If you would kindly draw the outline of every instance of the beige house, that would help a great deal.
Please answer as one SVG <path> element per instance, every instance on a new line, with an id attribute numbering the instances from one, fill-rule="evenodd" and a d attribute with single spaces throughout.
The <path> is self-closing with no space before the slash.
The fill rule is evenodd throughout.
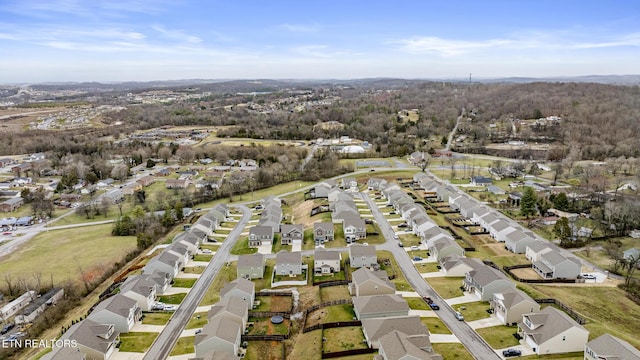
<path id="1" fill-rule="evenodd" d="M 392 317 L 407 316 L 409 311 L 409 307 L 406 301 L 400 295 L 392 294 L 386 294 L 388 295 L 357 296 L 352 298 L 355 315 L 358 320 L 362 320 L 371 318 Z"/>
<path id="2" fill-rule="evenodd" d="M 481 266 L 485 266 L 482 261 L 476 258 L 468 258 L 459 256 L 454 254 L 450 256 L 439 259 L 440 268 L 441 267 L 440 271 L 443 272 L 445 276 L 450 277 L 464 277 L 470 271 Z"/>
<path id="3" fill-rule="evenodd" d="M 220 297 L 232 297 L 244 302 L 247 302 L 252 305 L 255 299 L 255 285 L 252 281 L 242 278 L 238 278 L 226 284 L 220 291 Z"/>
<path id="4" fill-rule="evenodd" d="M 572 319 L 566 313 L 550 306 L 537 313 L 523 314 L 522 322 L 518 324 L 518 332 L 523 337 L 525 344 L 531 348 L 538 355 L 543 355 L 583 351 L 588 340 L 589 331 Z"/>
<path id="5" fill-rule="evenodd" d="M 380 338 L 379 343 L 379 353 L 374 358 L 374 360 L 441 360 L 444 358 L 439 354 L 433 352 L 430 340 L 428 336 L 421 335 L 413 336 L 405 334 L 398 330 L 394 330 Z"/>
<path id="6" fill-rule="evenodd" d="M 210 322 L 204 326 L 201 333 L 196 335 L 194 340 L 196 357 L 204 357 L 206 353 L 213 351 L 224 351 L 233 354 L 238 354 L 239 347 L 241 342 L 241 336 L 243 331 L 241 322 L 228 318 L 223 318 L 216 321 Z"/>
<path id="7" fill-rule="evenodd" d="M 75 358 L 79 359 L 94 360 L 108 360 L 113 354 L 119 341 L 119 334 L 115 329 L 114 324 L 102 324 L 86 319 L 71 326 L 63 335 L 59 340 L 69 340 L 77 342 L 77 346 L 71 354 L 63 349 L 66 347 L 57 348 L 53 351 L 42 358 L 44 360 L 71 360 Z M 78 355 L 83 353 L 84 357 Z"/>
<path id="8" fill-rule="evenodd" d="M 156 295 L 156 283 L 150 280 L 145 275 L 129 276 L 122 286 L 120 286 L 120 294 L 121 294 L 136 301 L 142 311 L 150 311 L 155 301 Z"/>
<path id="9" fill-rule="evenodd" d="M 375 246 L 366 245 L 353 245 L 349 247 L 349 254 L 350 266 L 351 268 L 370 267 L 377 265 L 377 259 L 376 250 Z"/>
<path id="10" fill-rule="evenodd" d="M 507 291 L 494 294 L 490 303 L 495 315 L 503 324 L 508 325 L 516 323 L 522 320 L 522 315 L 541 311 L 540 310 L 540 304 L 539 304 L 525 293 L 517 289 L 510 289 Z"/>
<path id="11" fill-rule="evenodd" d="M 142 316 L 142 312 L 137 302 L 132 299 L 120 294 L 118 294 L 100 302 L 89 315 L 87 319 L 103 324 L 106 323 L 110 323 L 114 325 L 116 331 L 120 333 L 128 333 L 136 323 L 140 321 Z"/>
<path id="12" fill-rule="evenodd" d="M 614 336 L 605 333 L 599 337 L 590 341 L 585 345 L 584 356 L 584 360 L 640 360 L 640 351 L 627 342 Z"/>
<path id="13" fill-rule="evenodd" d="M 336 273 L 341 271 L 341 255 L 339 251 L 326 250 L 322 248 L 319 248 L 314 251 L 314 272 L 317 274 L 329 274 Z"/>
<path id="14" fill-rule="evenodd" d="M 388 294 L 395 294 L 396 289 L 394 284 L 389 281 L 386 271 L 377 271 L 375 272 L 367 268 L 361 268 L 352 273 L 352 281 L 349 286 L 350 294 L 356 296 L 366 296 Z"/>
<path id="15" fill-rule="evenodd" d="M 421 321 L 419 316 L 415 315 L 413 316 L 375 318 L 366 319 L 362 320 L 362 327 L 365 338 L 369 347 L 376 349 L 379 347 L 379 339 L 386 334 L 390 333 L 391 331 L 396 330 L 408 335 L 414 336 L 421 335 L 426 336 L 429 340 L 429 332 L 426 326 Z"/>
<path id="16" fill-rule="evenodd" d="M 207 314 L 208 322 L 211 323 L 220 321 L 223 319 L 230 319 L 241 324 L 243 331 L 246 327 L 248 319 L 248 312 L 252 305 L 253 304 L 246 301 L 242 301 L 236 298 L 230 296 L 228 297 L 222 297 L 220 301 L 210 308 Z"/>

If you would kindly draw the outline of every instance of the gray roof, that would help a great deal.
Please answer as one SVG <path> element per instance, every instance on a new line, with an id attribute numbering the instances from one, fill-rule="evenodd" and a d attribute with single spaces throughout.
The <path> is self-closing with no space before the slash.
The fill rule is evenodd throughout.
<path id="1" fill-rule="evenodd" d="M 409 316 L 382 318 L 362 319 L 362 328 L 366 331 L 368 340 L 371 341 L 375 341 L 384 335 L 394 330 L 400 331 L 408 335 L 429 335 L 429 332 L 427 328 L 421 321 L 419 316 L 415 315 Z"/>
<path id="2" fill-rule="evenodd" d="M 126 281 L 120 286 L 121 293 L 132 291 L 147 297 L 155 286 L 155 282 L 149 280 L 147 276 L 143 275 L 139 275 L 137 276 L 132 276 L 128 277 Z"/>
<path id="3" fill-rule="evenodd" d="M 389 360 L 414 359 L 425 360 L 439 360 L 443 359 L 441 355 L 431 352 L 427 352 L 422 349 L 430 346 L 430 341 L 428 335 L 417 335 L 411 336 L 403 333 L 397 330 L 393 330 L 379 339 L 379 342 L 381 350 L 384 354 L 384 359 Z"/>
<path id="4" fill-rule="evenodd" d="M 402 311 L 409 311 L 409 307 L 407 303 L 400 295 L 392 294 L 387 294 L 383 295 L 363 296 L 352 297 L 352 301 L 355 309 L 357 309 L 359 314 L 378 313 Z"/>
<path id="5" fill-rule="evenodd" d="M 558 251 L 550 251 L 541 255 L 541 259 L 543 259 L 549 264 L 553 266 L 557 265 L 567 260 L 573 261 L 575 263 L 581 266 L 581 262 L 577 259 L 573 257 L 566 257 L 563 255 Z"/>
<path id="6" fill-rule="evenodd" d="M 129 316 L 131 310 L 137 306 L 137 302 L 136 301 L 125 296 L 120 294 L 116 295 L 104 300 L 97 305 L 92 312 L 96 312 L 104 310 L 117 314 L 126 318 Z"/>
<path id="7" fill-rule="evenodd" d="M 517 289 L 509 289 L 509 290 L 499 293 L 494 294 L 494 298 L 498 298 L 501 299 L 504 306 L 508 309 L 520 303 L 525 302 L 535 303 L 535 301 L 528 295 L 522 291 Z"/>
<path id="8" fill-rule="evenodd" d="M 495 281 L 500 280 L 505 280 L 509 281 L 507 277 L 500 271 L 489 266 L 485 265 L 485 266 L 478 267 L 473 270 L 469 271 L 469 276 L 477 283 L 481 286 L 485 286 Z"/>
<path id="9" fill-rule="evenodd" d="M 316 261 L 319 260 L 340 260 L 341 258 L 340 252 L 336 251 L 321 249 L 323 248 L 319 248 L 314 250 L 314 258 Z"/>
<path id="10" fill-rule="evenodd" d="M 314 230 L 319 229 L 321 229 L 325 231 L 334 231 L 334 226 L 332 222 L 317 222 L 315 223 L 314 224 Z"/>
<path id="11" fill-rule="evenodd" d="M 256 253 L 257 254 L 249 255 L 239 255 L 238 258 L 237 266 L 238 268 L 247 267 L 259 267 L 264 266 L 264 257 L 262 254 Z"/>
<path id="12" fill-rule="evenodd" d="M 250 228 L 250 234 L 253 234 L 257 236 L 272 236 L 273 234 L 273 228 L 270 226 L 257 225 L 259 226 L 254 226 Z"/>
<path id="13" fill-rule="evenodd" d="M 248 316 L 249 306 L 249 302 L 245 301 L 239 301 L 231 297 L 223 297 L 220 301 L 211 307 L 207 314 L 207 318 L 212 322 L 212 318 L 226 314 L 230 314 L 236 317 L 243 319 Z"/>
<path id="14" fill-rule="evenodd" d="M 507 222 L 501 219 L 500 219 L 490 226 L 496 231 L 501 231 L 511 227 Z"/>
<path id="15" fill-rule="evenodd" d="M 350 226 L 354 227 L 358 229 L 366 229 L 366 225 L 365 220 L 359 217 L 361 215 L 358 215 L 358 218 L 345 218 L 344 221 L 343 226 L 346 227 L 350 227 Z"/>
<path id="16" fill-rule="evenodd" d="M 526 246 L 529 248 L 533 251 L 537 253 L 546 248 L 549 248 L 548 244 L 547 244 L 544 242 L 537 240 L 539 241 L 532 242 Z"/>
<path id="17" fill-rule="evenodd" d="M 362 245 L 357 244 L 350 246 L 349 249 L 350 256 L 355 257 L 376 257 L 376 250 L 375 246 L 369 245 Z"/>
<path id="18" fill-rule="evenodd" d="M 621 339 L 606 333 L 599 337 L 590 341 L 585 345 L 597 355 L 605 358 L 609 360 L 619 359 L 622 360 L 640 360 L 640 351 L 627 342 Z"/>
<path id="19" fill-rule="evenodd" d="M 464 264 L 474 269 L 479 268 L 485 266 L 482 261 L 476 258 L 468 258 L 464 257 L 454 254 L 455 255 L 445 257 L 440 259 L 440 263 L 443 268 L 448 271 L 457 266 L 461 264 Z"/>
<path id="20" fill-rule="evenodd" d="M 207 339 L 215 337 L 233 344 L 235 344 L 239 334 L 242 330 L 242 323 L 229 318 L 220 318 L 207 324 L 204 326 L 201 334 L 196 335 L 194 342 L 196 345 Z"/>
<path id="21" fill-rule="evenodd" d="M 383 271 L 379 273 L 368 269 L 368 268 L 363 267 L 352 273 L 352 283 L 360 285 L 366 282 L 370 281 L 381 286 L 387 287 L 395 290 L 395 285 L 389 281 L 387 273 Z M 383 273 L 386 278 L 380 278 L 379 274 Z"/>
<path id="22" fill-rule="evenodd" d="M 576 327 L 586 331 L 586 329 L 572 319 L 564 312 L 553 307 L 549 306 L 537 313 L 525 314 L 522 316 L 527 318 L 537 327 L 533 330 L 528 330 L 529 328 L 523 323 L 519 324 L 521 328 L 525 329 L 525 332 L 533 338 L 537 344 L 542 344 L 557 335 L 571 328 Z"/>
<path id="23" fill-rule="evenodd" d="M 276 254 L 276 264 L 301 264 L 302 262 L 302 253 L 300 252 L 293 252 L 281 251 Z"/>
<path id="24" fill-rule="evenodd" d="M 86 355 L 77 348 L 69 347 L 54 347 L 54 350 L 50 353 L 41 358 L 43 359 L 54 360 L 86 360 Z"/>
<path id="25" fill-rule="evenodd" d="M 282 234 L 287 234 L 293 232 L 298 232 L 303 234 L 304 233 L 302 224 L 282 224 L 280 228 L 281 235 Z"/>
<path id="26" fill-rule="evenodd" d="M 255 295 L 255 285 L 252 281 L 242 278 L 238 278 L 226 284 L 220 291 L 220 296 L 223 297 L 229 293 L 234 290 L 238 290 L 243 292 L 249 295 Z"/>
<path id="27" fill-rule="evenodd" d="M 100 324 L 88 319 L 86 319 L 75 325 L 77 327 L 72 326 L 67 332 L 69 332 L 68 339 L 75 339 L 78 343 L 102 353 L 106 352 L 119 335 L 112 324 Z M 111 336 L 104 338 L 111 330 L 112 332 Z"/>

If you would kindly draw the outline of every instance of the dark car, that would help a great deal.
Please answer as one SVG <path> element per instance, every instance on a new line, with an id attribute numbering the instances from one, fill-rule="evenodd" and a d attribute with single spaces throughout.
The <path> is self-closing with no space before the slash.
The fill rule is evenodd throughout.
<path id="1" fill-rule="evenodd" d="M 503 355 L 504 357 L 508 357 L 521 356 L 521 351 L 516 349 L 508 349 L 503 351 Z"/>
<path id="2" fill-rule="evenodd" d="M 399 228 L 403 228 L 408 227 L 408 224 L 406 223 L 402 223 L 398 225 Z"/>
<path id="3" fill-rule="evenodd" d="M 438 305 L 434 303 L 430 303 L 429 305 L 432 310 L 438 310 L 440 309 Z"/>
<path id="4" fill-rule="evenodd" d="M 10 323 L 6 325 L 1 329 L 0 334 L 5 334 L 11 330 L 15 325 L 14 323 Z"/>

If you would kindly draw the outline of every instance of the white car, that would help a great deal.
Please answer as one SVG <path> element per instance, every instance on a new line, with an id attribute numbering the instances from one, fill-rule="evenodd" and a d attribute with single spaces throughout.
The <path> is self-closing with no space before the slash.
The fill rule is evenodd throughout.
<path id="1" fill-rule="evenodd" d="M 584 273 L 586 274 L 581 274 L 581 276 L 583 279 L 590 280 L 596 280 L 596 276 L 592 274 L 590 274 Z"/>
<path id="2" fill-rule="evenodd" d="M 213 252 L 212 250 L 208 249 L 203 249 L 200 251 L 204 254 L 212 254 Z"/>
<path id="3" fill-rule="evenodd" d="M 173 311 L 177 310 L 177 306 L 175 305 L 164 305 L 164 306 L 163 310 L 166 311 Z"/>
<path id="4" fill-rule="evenodd" d="M 419 250 L 419 246 L 411 246 L 411 249 L 414 250 Z"/>

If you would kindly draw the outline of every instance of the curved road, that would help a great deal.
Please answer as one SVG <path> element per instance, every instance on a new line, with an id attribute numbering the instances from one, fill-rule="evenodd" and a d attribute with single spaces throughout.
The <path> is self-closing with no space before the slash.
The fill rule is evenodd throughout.
<path id="1" fill-rule="evenodd" d="M 247 207 L 243 205 L 233 205 L 243 211 L 242 218 L 229 234 L 226 239 L 219 248 L 202 274 L 188 293 L 163 330 L 146 353 L 142 360 L 155 360 L 167 358 L 198 305 L 202 300 L 207 290 L 222 267 L 228 260 L 231 250 L 251 216 L 251 210 Z"/>
<path id="2" fill-rule="evenodd" d="M 395 233 L 390 225 L 378 207 L 368 195 L 360 193 L 361 198 L 365 201 L 386 240 L 384 244 L 377 246 L 377 249 L 383 249 L 391 252 L 408 282 L 420 296 L 431 296 L 440 306 L 440 310 L 437 312 L 439 317 L 467 349 L 472 356 L 476 359 L 487 360 L 496 360 L 501 359 L 489 345 L 466 322 L 457 320 L 454 315 L 454 311 L 425 281 L 415 267 L 406 251 L 402 248 L 398 247 L 395 240 L 393 240 Z"/>

